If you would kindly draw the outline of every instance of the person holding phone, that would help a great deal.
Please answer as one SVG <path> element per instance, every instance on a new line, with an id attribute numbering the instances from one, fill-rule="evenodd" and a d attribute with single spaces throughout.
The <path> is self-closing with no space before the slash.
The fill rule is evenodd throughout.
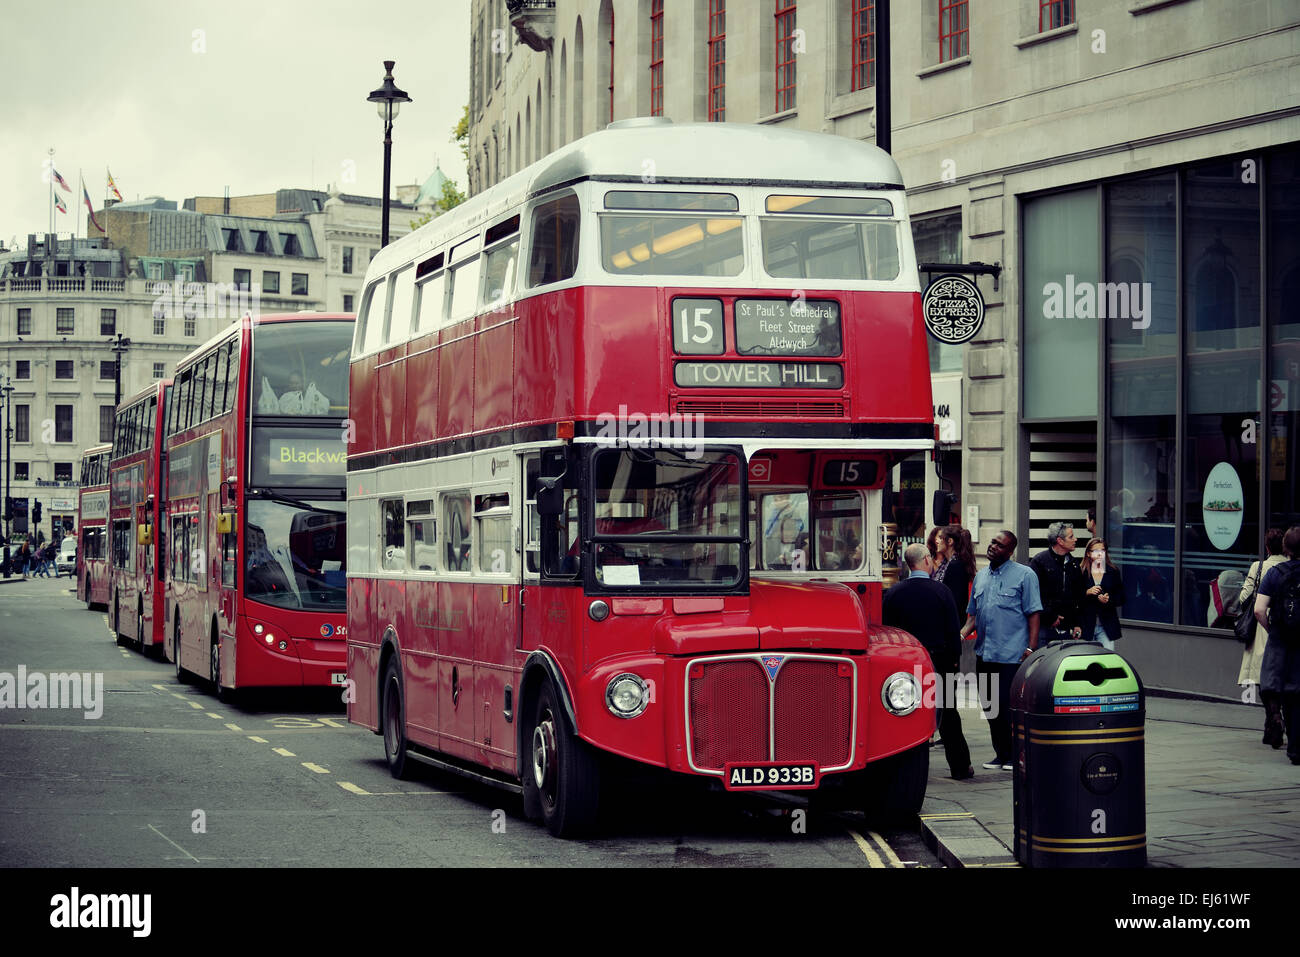
<path id="1" fill-rule="evenodd" d="M 1109 559 L 1107 546 L 1103 539 L 1095 538 L 1089 541 L 1079 567 L 1085 585 L 1080 604 L 1079 619 L 1083 640 L 1097 641 L 1110 650 L 1114 650 L 1114 642 L 1122 637 L 1118 609 L 1124 604 L 1126 597 L 1122 575 Z"/>

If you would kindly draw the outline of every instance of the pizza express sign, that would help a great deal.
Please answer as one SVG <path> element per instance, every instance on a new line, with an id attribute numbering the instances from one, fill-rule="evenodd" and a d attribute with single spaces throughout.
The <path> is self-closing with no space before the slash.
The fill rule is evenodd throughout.
<path id="1" fill-rule="evenodd" d="M 924 320 L 928 331 L 938 341 L 949 344 L 962 344 L 974 338 L 982 326 L 985 312 L 984 301 L 975 283 L 963 276 L 948 274 L 934 280 L 925 294 L 922 303 Z"/>

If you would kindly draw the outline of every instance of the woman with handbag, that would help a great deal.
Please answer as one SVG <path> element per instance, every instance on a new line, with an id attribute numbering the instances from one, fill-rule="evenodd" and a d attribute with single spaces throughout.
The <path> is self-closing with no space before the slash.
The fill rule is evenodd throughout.
<path id="1" fill-rule="evenodd" d="M 1249 691 L 1242 696 L 1245 701 L 1250 699 L 1250 687 L 1260 685 L 1262 664 L 1268 640 L 1267 631 L 1254 620 L 1254 607 L 1259 585 L 1268 570 L 1287 561 L 1282 549 L 1284 534 L 1280 528 L 1269 528 L 1266 534 L 1266 553 L 1264 559 L 1253 563 L 1241 589 L 1240 606 L 1244 617 L 1238 621 L 1237 635 L 1245 644 L 1237 683 Z M 1265 724 L 1262 742 L 1279 750 L 1285 741 L 1280 697 L 1276 693 L 1263 691 L 1256 687 L 1256 691 L 1265 708 Z"/>
<path id="2" fill-rule="evenodd" d="M 1088 543 L 1079 566 L 1084 579 L 1085 591 L 1081 600 L 1079 621 L 1083 640 L 1100 642 L 1107 650 L 1113 650 L 1115 641 L 1122 637 L 1118 610 L 1127 600 L 1122 574 L 1109 560 L 1105 541 L 1094 537 Z"/>

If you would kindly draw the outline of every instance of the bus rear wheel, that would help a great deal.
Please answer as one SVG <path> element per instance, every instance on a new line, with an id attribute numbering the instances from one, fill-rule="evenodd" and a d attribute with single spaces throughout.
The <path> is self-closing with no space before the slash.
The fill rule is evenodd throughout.
<path id="1" fill-rule="evenodd" d="M 918 814 L 923 804 L 928 781 L 929 763 L 929 747 L 926 743 L 869 765 L 863 772 L 862 806 L 868 821 L 891 823 L 909 820 Z"/>
<path id="2" fill-rule="evenodd" d="M 214 694 L 218 701 L 229 702 L 233 695 L 233 691 L 224 687 L 222 681 L 222 663 L 219 636 L 214 627 L 210 640 L 210 679 L 213 685 Z"/>
<path id="3" fill-rule="evenodd" d="M 181 628 L 179 614 L 177 614 L 174 620 L 172 648 L 174 659 L 176 681 L 180 684 L 188 684 L 190 679 L 189 672 L 183 668 L 181 661 Z"/>
<path id="4" fill-rule="evenodd" d="M 91 587 L 91 579 L 88 573 L 85 578 L 85 589 L 84 593 L 85 597 L 85 603 L 87 610 L 91 610 L 93 606 Z"/>
<path id="5" fill-rule="evenodd" d="M 120 628 L 120 595 L 115 595 L 113 600 L 114 616 L 113 628 L 115 636 L 115 641 L 118 646 L 122 646 L 128 643 L 126 638 Z"/>
<path id="6" fill-rule="evenodd" d="M 382 698 L 383 735 L 386 762 L 393 777 L 400 780 L 408 776 L 407 742 L 404 723 L 404 703 L 400 670 L 395 656 L 388 661 L 384 676 Z"/>
<path id="7" fill-rule="evenodd" d="M 589 832 L 594 828 L 599 807 L 599 766 L 596 755 L 568 726 L 563 712 L 558 705 L 558 695 L 548 680 L 540 690 L 526 740 L 528 753 L 523 782 L 525 808 L 538 808 L 548 830 L 555 837 L 573 837 Z"/>

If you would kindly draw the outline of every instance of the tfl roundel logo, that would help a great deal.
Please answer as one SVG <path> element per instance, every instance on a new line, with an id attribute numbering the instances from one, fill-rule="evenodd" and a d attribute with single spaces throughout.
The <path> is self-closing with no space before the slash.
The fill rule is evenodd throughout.
<path id="1" fill-rule="evenodd" d="M 335 627 L 331 624 L 326 624 L 320 625 L 320 632 L 321 636 L 327 638 L 332 637 L 335 633 Z"/>

